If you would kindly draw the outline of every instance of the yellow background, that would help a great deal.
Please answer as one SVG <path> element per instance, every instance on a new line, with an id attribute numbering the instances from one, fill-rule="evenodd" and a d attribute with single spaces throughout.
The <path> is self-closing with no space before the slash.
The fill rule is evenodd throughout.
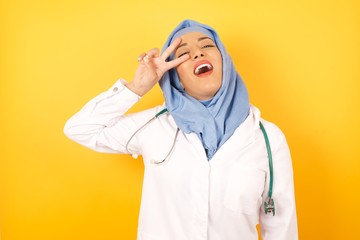
<path id="1" fill-rule="evenodd" d="M 360 95 L 360 5 L 358 0 L 302 1 L 274 0 L 200 1 L 188 0 L 172 2 L 159 0 L 145 1 L 106 0 L 90 1 L 0 0 L 0 9 L 0 214 L 1 240 L 120 239 L 135 239 L 142 180 L 142 163 L 127 156 L 96 153 L 68 140 L 62 133 L 64 122 L 90 99 L 108 88 L 120 77 L 131 80 L 137 65 L 137 55 L 153 47 L 161 47 L 170 32 L 182 19 L 191 18 L 211 25 L 218 31 L 248 87 L 252 103 L 260 108 L 264 117 L 280 126 L 287 136 L 293 157 L 300 240 L 358 239 L 360 208 L 359 191 L 360 171 Z M 157 86 L 135 106 L 132 111 L 144 109 L 163 102 L 161 91 Z"/>

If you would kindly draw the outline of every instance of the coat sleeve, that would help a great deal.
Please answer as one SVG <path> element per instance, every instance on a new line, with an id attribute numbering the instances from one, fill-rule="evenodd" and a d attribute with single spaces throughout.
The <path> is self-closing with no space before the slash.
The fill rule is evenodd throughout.
<path id="1" fill-rule="evenodd" d="M 128 141 L 134 133 L 145 121 L 147 115 L 151 116 L 148 110 L 140 113 L 125 115 L 125 113 L 141 98 L 124 86 L 125 81 L 120 79 L 108 90 L 100 94 L 91 100 L 78 112 L 67 121 L 64 127 L 64 132 L 67 137 L 76 142 L 91 149 L 99 152 L 114 153 L 131 153 L 135 157 L 142 153 L 137 141 L 136 137 L 132 139 L 127 150 L 126 145 Z"/>
<path id="2" fill-rule="evenodd" d="M 276 131 L 272 138 L 270 136 L 270 143 L 276 143 L 272 151 L 274 180 L 273 178 L 273 187 L 272 198 L 274 199 L 275 207 L 275 216 L 271 213 L 265 214 L 264 203 L 262 205 L 260 215 L 260 229 L 263 240 L 298 240 L 298 235 L 295 200 L 293 174 L 292 163 L 289 148 L 283 133 L 275 126 Z M 268 192 L 268 186 L 264 193 L 264 201 L 266 201 Z M 269 182 L 269 178 L 267 181 L 267 187 Z"/>

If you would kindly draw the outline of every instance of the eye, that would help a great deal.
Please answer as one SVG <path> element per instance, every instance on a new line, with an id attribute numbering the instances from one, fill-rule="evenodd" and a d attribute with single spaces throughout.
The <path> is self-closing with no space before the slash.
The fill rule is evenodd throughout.
<path id="1" fill-rule="evenodd" d="M 179 53 L 178 58 L 179 58 L 184 55 L 189 54 L 189 52 L 184 52 L 180 54 Z"/>
<path id="2" fill-rule="evenodd" d="M 215 45 L 209 44 L 205 45 L 201 48 L 206 48 L 215 47 Z"/>

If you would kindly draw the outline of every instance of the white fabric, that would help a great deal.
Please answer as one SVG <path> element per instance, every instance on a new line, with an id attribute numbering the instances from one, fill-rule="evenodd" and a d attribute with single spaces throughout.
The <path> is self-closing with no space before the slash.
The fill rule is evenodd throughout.
<path id="1" fill-rule="evenodd" d="M 151 162 L 163 159 L 171 148 L 177 128 L 171 115 L 165 114 L 157 118 L 136 134 L 129 144 L 130 155 L 142 155 L 145 167 L 141 206 L 138 227 L 138 240 L 253 240 L 258 239 L 256 224 L 260 222 L 262 239 L 267 240 L 298 240 L 291 157 L 285 137 L 278 127 L 271 123 L 261 119 L 268 133 L 273 155 L 274 173 L 274 183 L 273 196 L 276 208 L 276 215 L 264 214 L 263 203 L 268 193 L 269 179 L 269 168 L 266 147 L 263 135 L 259 127 L 260 113 L 256 107 L 252 106 L 248 117 L 209 162 L 202 145 L 196 134 L 184 134 L 181 130 L 177 137 L 174 149 L 170 156 L 163 164 L 157 165 Z M 95 151 L 113 153 L 127 153 L 125 147 L 132 134 L 164 107 L 160 106 L 134 114 L 125 114 L 129 108 L 139 100 L 138 96 L 123 86 L 120 79 L 112 88 L 89 101 L 80 111 L 67 121 L 64 131 L 69 138 Z"/>

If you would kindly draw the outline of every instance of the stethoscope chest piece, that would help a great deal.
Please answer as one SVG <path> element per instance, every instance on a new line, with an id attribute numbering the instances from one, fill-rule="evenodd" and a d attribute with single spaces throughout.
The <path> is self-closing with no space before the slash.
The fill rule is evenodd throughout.
<path id="1" fill-rule="evenodd" d="M 273 216 L 275 216 L 275 207 L 274 200 L 272 198 L 268 198 L 264 203 L 265 214 L 272 213 Z"/>

